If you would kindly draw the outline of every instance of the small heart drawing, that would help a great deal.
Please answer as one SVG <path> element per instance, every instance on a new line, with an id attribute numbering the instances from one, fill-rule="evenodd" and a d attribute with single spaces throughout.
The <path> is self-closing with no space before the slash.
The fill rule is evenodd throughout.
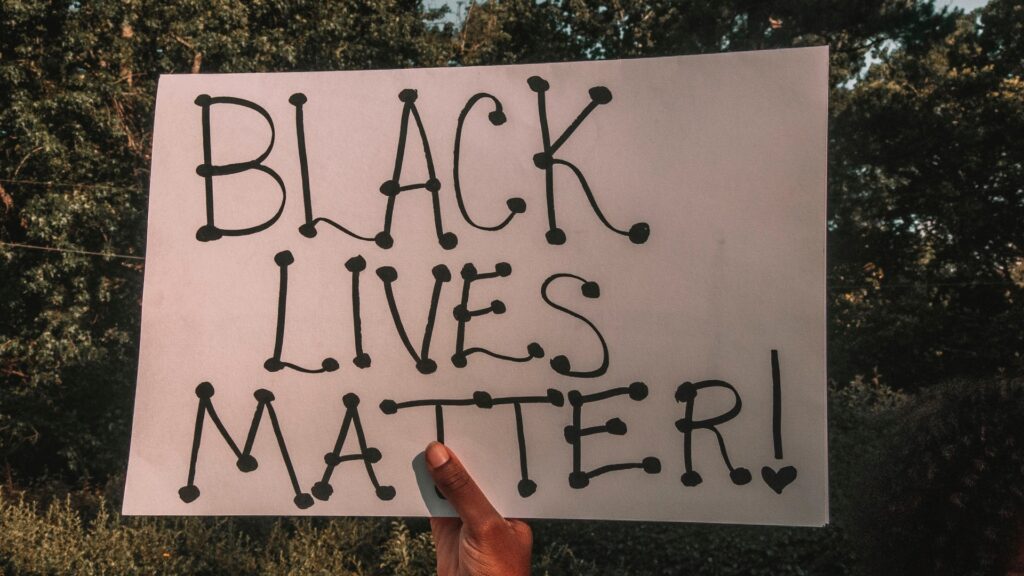
<path id="1" fill-rule="evenodd" d="M 796 479 L 797 475 L 797 470 L 792 466 L 785 466 L 777 471 L 765 465 L 762 469 L 762 476 L 766 484 L 773 489 L 776 493 L 781 494 L 786 487 Z"/>

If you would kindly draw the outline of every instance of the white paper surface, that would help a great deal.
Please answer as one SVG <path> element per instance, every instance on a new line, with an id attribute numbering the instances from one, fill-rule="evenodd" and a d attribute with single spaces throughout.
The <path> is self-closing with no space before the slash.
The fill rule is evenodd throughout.
<path id="1" fill-rule="evenodd" d="M 422 449 L 439 433 L 434 400 L 455 401 L 442 408 L 444 441 L 457 452 L 501 513 L 511 517 L 619 519 L 817 525 L 827 522 L 825 326 L 825 214 L 827 105 L 827 47 L 701 56 L 545 65 L 353 72 L 162 76 L 157 98 L 139 375 L 124 510 L 125 514 L 423 515 L 451 513 L 422 472 Z M 314 238 L 299 233 L 307 219 L 327 219 L 366 239 L 384 231 L 388 199 L 381 185 L 394 177 L 404 108 L 408 138 L 393 209 L 388 250 L 317 220 Z M 538 343 L 545 356 L 518 363 L 475 352 L 455 367 L 465 264 L 485 275 L 470 282 L 468 309 L 485 312 L 465 321 L 463 347 L 529 359 L 528 345 Z M 388 284 L 413 352 L 420 356 L 435 284 L 440 288 L 427 356 L 437 369 L 424 375 L 400 336 L 385 294 Z M 566 242 L 551 245 L 538 79 L 544 79 L 553 212 Z M 451 250 L 439 244 L 418 115 L 431 151 L 442 228 L 459 239 Z M 358 276 L 361 347 L 371 366 L 357 368 L 352 273 L 345 264 L 359 255 L 366 264 Z M 456 132 L 467 101 L 482 92 L 462 123 L 458 172 L 464 208 L 476 224 L 496 231 L 473 227 L 460 212 L 453 175 Z M 269 148 L 272 130 L 265 117 L 242 100 L 259 105 L 273 121 L 273 146 L 260 164 L 215 177 L 197 166 L 252 162 Z M 304 200 L 297 113 L 301 106 L 309 203 Z M 597 217 L 572 166 L 584 177 L 611 230 Z M 649 238 L 636 244 L 624 233 L 639 222 L 649 225 Z M 280 216 L 261 231 L 237 236 L 230 231 L 266 225 L 281 207 Z M 711 428 L 700 424 L 735 409 L 740 412 Z M 452 279 L 437 283 L 431 270 L 443 264 Z M 510 213 L 508 199 L 521 198 L 526 212 Z M 285 465 L 271 412 L 293 467 Z M 578 468 L 574 467 L 573 423 L 578 427 Z M 499 100 L 505 123 L 488 121 Z M 334 451 L 345 420 L 350 421 L 341 451 Z M 236 453 L 219 432 L 214 412 L 235 445 Z M 193 463 L 198 414 L 203 427 Z M 356 418 L 365 437 L 365 451 L 357 440 Z M 596 328 L 550 304 L 578 313 Z M 570 134 L 562 133 L 589 109 Z M 204 146 L 204 110 L 210 119 Z"/>

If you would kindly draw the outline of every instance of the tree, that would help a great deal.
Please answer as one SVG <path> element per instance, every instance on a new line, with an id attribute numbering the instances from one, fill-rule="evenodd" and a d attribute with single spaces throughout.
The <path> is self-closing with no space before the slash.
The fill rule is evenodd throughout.
<path id="1" fill-rule="evenodd" d="M 159 73 L 379 68 L 445 64 L 452 49 L 448 32 L 425 24 L 441 14 L 424 10 L 418 0 L 256 2 L 136 1 L 45 2 L 5 0 L 0 7 L 0 178 L 0 242 L 123 255 L 99 257 L 76 252 L 50 252 L 0 245 L 0 455 L 11 469 L 30 475 L 41 471 L 106 473 L 120 468 L 126 459 L 139 327 L 150 144 L 155 90 Z"/>
<path id="2" fill-rule="evenodd" d="M 900 407 L 877 422 L 883 430 L 874 460 L 862 467 L 863 474 L 853 501 L 851 534 L 863 545 L 863 573 L 883 575 L 974 576 L 1006 574 L 1020 547 L 1020 529 L 1024 511 L 1024 487 L 1019 480 L 1024 463 L 1024 421 L 1019 417 L 1024 407 L 1024 380 L 985 380 L 973 381 L 951 380 L 922 391 L 913 402 Z"/>
<path id="3" fill-rule="evenodd" d="M 994 0 L 977 14 L 957 16 L 954 27 L 938 41 L 894 46 L 854 87 L 833 103 L 830 239 L 832 297 L 830 342 L 833 377 L 844 379 L 875 369 L 894 386 L 923 386 L 954 375 L 1019 374 L 1024 366 L 1024 275 L 1024 147 L 1020 145 L 1024 129 L 1024 41 L 1024 8 L 1016 1 Z"/>
<path id="4" fill-rule="evenodd" d="M 455 58 L 463 63 L 502 63 L 523 59 L 617 58 L 829 44 L 831 51 L 831 112 L 829 178 L 829 304 L 830 378 L 839 382 L 880 375 L 893 386 L 912 389 L 952 375 L 1019 374 L 1023 366 L 1024 309 L 1021 305 L 1022 260 L 1021 133 L 1021 8 L 1018 1 L 994 0 L 977 15 L 935 10 L 933 3 L 898 0 L 819 2 L 811 0 L 756 1 L 567 0 L 560 2 L 506 2 L 494 0 L 470 6 Z"/>
<path id="5" fill-rule="evenodd" d="M 868 53 L 886 42 L 925 36 L 948 22 L 948 15 L 935 13 L 933 3 L 904 0 L 846 0 L 823 3 L 818 0 L 778 0 L 770 2 L 751 0 L 618 0 L 611 2 L 592 0 L 533 1 L 523 0 L 493 0 L 471 4 L 465 15 L 461 44 L 454 57 L 462 64 L 489 64 L 593 58 L 623 58 L 779 48 L 828 44 L 831 48 L 831 74 L 833 86 L 843 85 L 859 72 Z"/>
<path id="6" fill-rule="evenodd" d="M 931 2 L 908 0 L 773 1 L 649 0 L 492 0 L 470 4 L 461 27 L 436 24 L 444 11 L 426 11 L 418 0 L 253 1 L 139 0 L 58 3 L 39 0 L 1 0 L 0 43 L 0 242 L 122 255 L 101 256 L 0 246 L 0 457 L 25 476 L 41 470 L 103 473 L 120 468 L 126 457 L 141 301 L 147 184 L 155 86 L 161 73 L 272 71 L 486 64 L 648 56 L 827 44 L 831 45 L 832 137 L 830 153 L 830 325 L 832 378 L 842 382 L 876 369 L 895 386 L 925 384 L 944 374 L 1022 369 L 1021 236 L 1022 8 L 1010 0 L 993 0 L 979 18 L 935 11 Z M 862 74 L 869 53 L 880 60 Z"/>

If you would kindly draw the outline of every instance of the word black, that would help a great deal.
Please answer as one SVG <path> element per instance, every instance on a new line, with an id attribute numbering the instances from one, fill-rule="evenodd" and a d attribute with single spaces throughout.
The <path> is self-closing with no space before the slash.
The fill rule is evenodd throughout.
<path id="1" fill-rule="evenodd" d="M 200 108 L 203 138 L 203 162 L 195 170 L 204 179 L 206 222 L 196 232 L 196 239 L 202 242 L 218 240 L 226 236 L 245 236 L 263 231 L 275 224 L 283 212 L 287 199 L 286 185 L 279 173 L 264 164 L 274 148 L 276 136 L 274 121 L 267 110 L 253 101 L 231 96 L 211 96 L 203 93 L 194 100 Z M 398 98 L 402 105 L 393 173 L 378 188 L 387 201 L 382 230 L 372 234 L 360 234 L 330 218 L 315 216 L 310 182 L 304 108 L 309 98 L 301 92 L 288 97 L 293 107 L 304 211 L 304 223 L 297 228 L 300 234 L 308 238 L 317 237 L 317 224 L 328 225 L 355 239 L 375 243 L 379 248 L 390 249 L 395 241 L 392 226 L 394 212 L 399 198 L 405 193 L 424 189 L 431 194 L 433 222 L 438 244 L 447 251 L 459 244 L 458 236 L 444 227 L 440 197 L 443 185 L 436 172 L 427 133 L 417 106 L 418 91 L 409 88 L 399 91 Z M 565 232 L 557 226 L 553 172 L 556 165 L 568 168 L 576 177 L 591 207 L 601 224 L 614 233 L 626 236 L 635 244 L 644 244 L 650 236 L 650 225 L 641 221 L 626 230 L 613 226 L 601 209 L 591 187 L 580 168 L 557 154 L 584 121 L 599 107 L 612 102 L 612 92 L 605 86 L 595 86 L 589 90 L 590 101 L 564 131 L 552 142 L 547 111 L 547 94 L 551 83 L 538 76 L 527 79 L 529 89 L 536 93 L 542 149 L 532 157 L 534 165 L 545 172 L 548 229 L 544 236 L 549 244 L 560 245 L 566 242 Z M 216 178 L 245 172 L 255 169 L 270 176 L 280 190 L 281 202 L 276 212 L 263 222 L 243 228 L 224 228 L 216 224 L 214 183 Z M 211 126 L 211 109 L 218 105 L 239 106 L 257 112 L 268 124 L 272 136 L 264 152 L 252 160 L 222 165 L 213 164 L 213 136 Z M 496 231 L 505 228 L 517 214 L 525 212 L 527 205 L 523 198 L 513 197 L 506 201 L 508 215 L 498 223 L 489 225 L 477 222 L 468 212 L 460 176 L 464 127 L 474 107 L 483 100 L 490 101 L 495 108 L 486 116 L 494 127 L 503 125 L 507 119 L 501 100 L 490 94 L 481 91 L 468 99 L 457 121 L 453 158 L 452 184 L 459 210 L 464 220 L 472 227 L 484 231 Z M 423 160 L 429 177 L 423 182 L 407 182 L 402 179 L 410 124 L 414 124 L 423 149 Z"/>

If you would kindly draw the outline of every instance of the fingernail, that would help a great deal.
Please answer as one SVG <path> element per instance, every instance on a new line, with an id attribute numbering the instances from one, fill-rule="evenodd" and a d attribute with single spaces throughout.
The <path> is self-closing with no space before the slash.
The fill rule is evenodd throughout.
<path id="1" fill-rule="evenodd" d="M 425 454 L 425 456 L 428 466 L 432 469 L 436 469 L 442 466 L 448 462 L 450 458 L 450 454 L 444 445 L 436 441 L 430 443 L 427 447 Z"/>

